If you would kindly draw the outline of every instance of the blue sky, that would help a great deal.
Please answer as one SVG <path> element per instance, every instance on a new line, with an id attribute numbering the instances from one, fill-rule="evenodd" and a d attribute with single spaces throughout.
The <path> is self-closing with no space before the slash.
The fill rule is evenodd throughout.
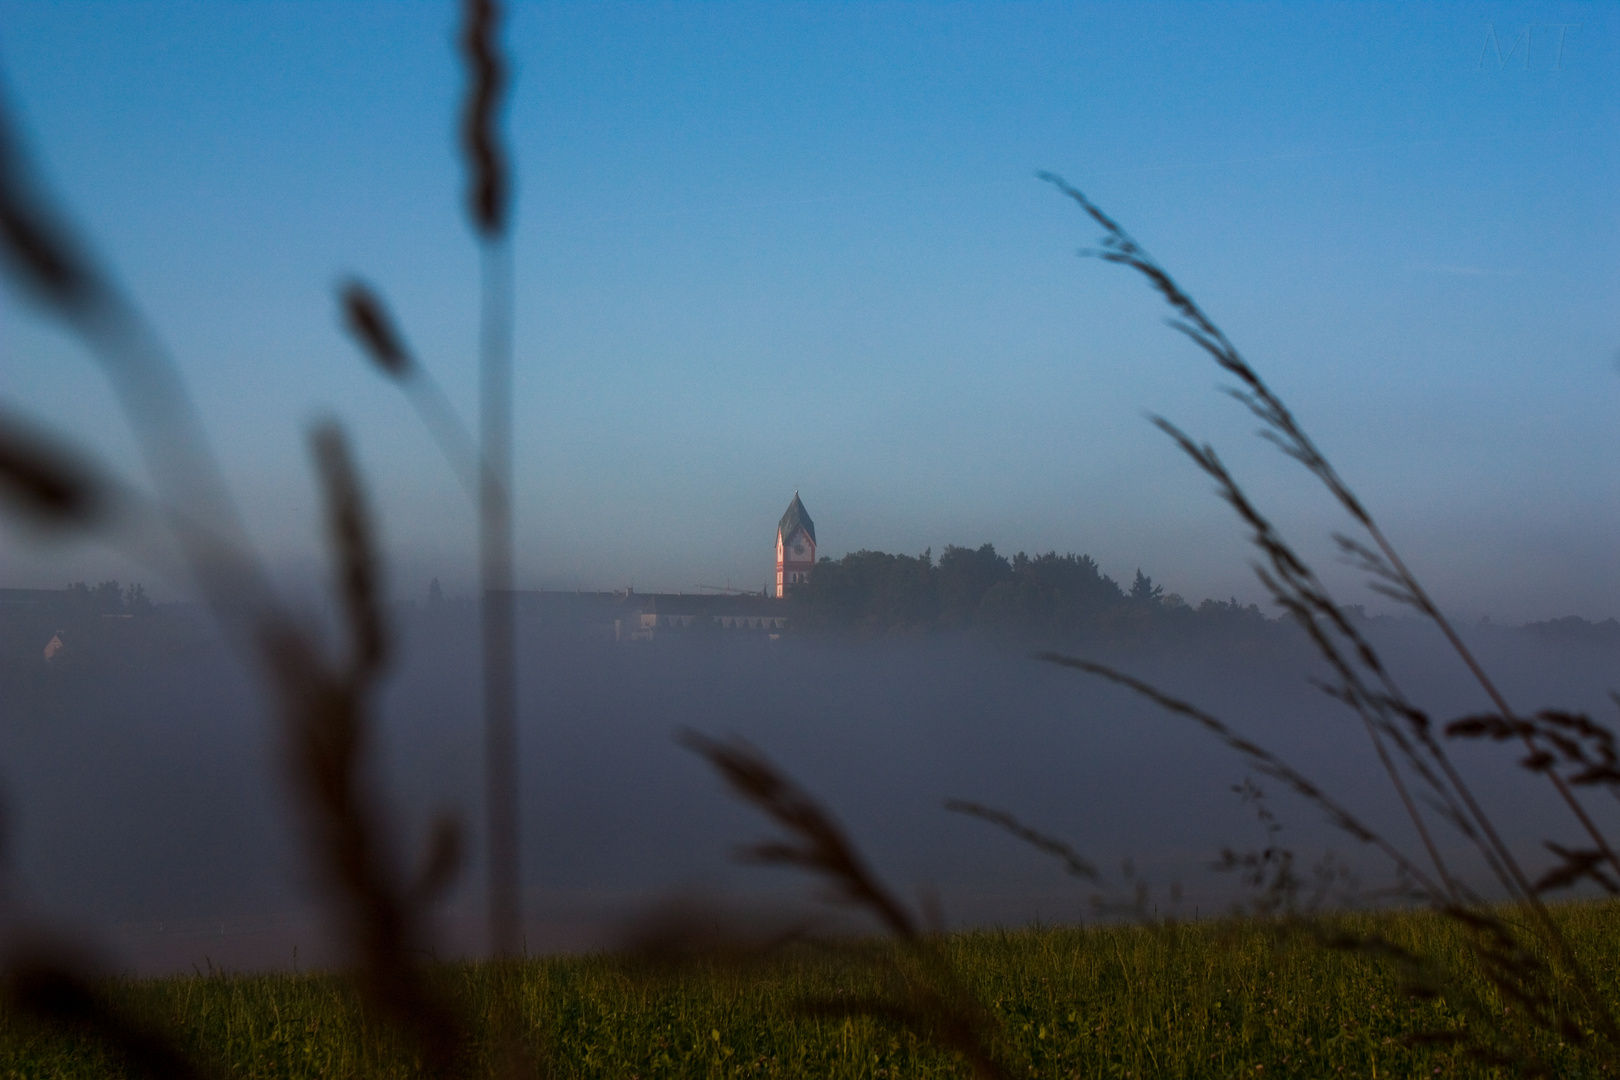
<path id="1" fill-rule="evenodd" d="M 1290 535 L 1329 565 L 1333 507 L 1267 446 L 1135 278 L 1075 254 L 1097 231 L 1034 173 L 1058 171 L 1114 213 L 1178 276 L 1300 414 L 1441 598 L 1468 618 L 1620 615 L 1620 209 L 1620 25 L 1613 5 L 533 4 L 515 6 L 507 38 L 518 76 L 506 120 L 520 183 L 516 238 L 519 580 L 524 586 L 681 588 L 765 583 L 775 522 L 798 487 L 829 555 L 864 547 L 913 552 L 950 543 L 1092 553 L 1117 578 L 1142 568 L 1182 595 L 1257 598 L 1239 530 L 1200 478 L 1143 418 L 1161 412 L 1217 446 Z M 4 86 L 52 186 L 167 337 L 265 554 L 294 583 L 322 568 L 303 430 L 324 414 L 349 423 L 373 488 L 401 595 L 421 596 L 431 575 L 468 591 L 475 573 L 472 515 L 404 400 L 362 364 L 335 324 L 331 285 L 349 271 L 375 280 L 464 416 L 474 417 L 477 255 L 463 219 L 452 133 L 460 87 L 445 4 L 53 4 L 0 2 Z M 0 401 L 91 446 L 133 482 L 144 482 L 110 395 L 83 354 L 13 293 L 0 294 Z M 118 575 L 181 593 L 98 543 L 43 547 L 10 528 L 0 533 L 0 578 L 13 585 Z"/>

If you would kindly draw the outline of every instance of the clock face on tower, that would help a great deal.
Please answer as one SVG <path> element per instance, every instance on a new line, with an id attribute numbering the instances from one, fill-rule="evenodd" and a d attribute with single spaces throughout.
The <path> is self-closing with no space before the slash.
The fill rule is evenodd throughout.
<path id="1" fill-rule="evenodd" d="M 805 560 L 808 556 L 808 547 L 803 537 L 801 536 L 795 539 L 791 549 L 791 555 L 794 560 L 799 561 Z"/>

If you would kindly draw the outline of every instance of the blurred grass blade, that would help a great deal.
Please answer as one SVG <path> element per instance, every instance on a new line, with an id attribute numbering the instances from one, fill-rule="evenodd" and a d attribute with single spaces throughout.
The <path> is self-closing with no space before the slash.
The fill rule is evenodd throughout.
<path id="1" fill-rule="evenodd" d="M 338 302 L 344 327 L 381 371 L 400 385 L 468 496 L 476 502 L 480 498 L 483 469 L 478 448 L 444 392 L 425 367 L 415 360 L 383 300 L 369 284 L 358 278 L 351 278 L 338 287 Z"/>
<path id="2" fill-rule="evenodd" d="M 468 212 L 482 248 L 482 287 L 479 383 L 479 475 L 480 563 L 489 927 L 492 951 L 499 956 L 517 955 L 521 928 L 519 793 L 515 632 L 512 596 L 513 570 L 512 501 L 512 344 L 513 274 L 508 239 L 511 183 L 507 151 L 496 134 L 497 118 L 507 86 L 507 68 L 499 50 L 500 8 L 493 0 L 465 0 L 459 44 L 469 84 L 462 113 L 461 142 L 468 180 Z"/>
<path id="3" fill-rule="evenodd" d="M 350 278 L 339 287 L 339 302 L 343 313 L 345 326 L 367 355 L 390 377 L 400 379 L 412 374 L 413 365 L 411 357 L 386 306 L 369 284 L 357 278 Z"/>
<path id="4" fill-rule="evenodd" d="M 48 209 L 18 139 L 12 129 L 8 111 L 0 107 L 0 252 L 9 271 L 35 296 L 56 310 L 61 317 L 78 322 L 109 294 L 97 270 L 57 216 Z"/>
<path id="5" fill-rule="evenodd" d="M 465 841 L 464 830 L 460 817 L 453 813 L 445 812 L 438 815 L 433 822 L 422 866 L 416 875 L 411 891 L 412 899 L 419 905 L 430 904 L 442 897 L 455 882 L 465 862 Z"/>
<path id="6" fill-rule="evenodd" d="M 19 424 L 0 412 L 0 496 L 20 515 L 36 523 L 54 527 L 88 528 L 101 523 L 105 516 L 107 497 L 104 487 L 92 478 L 91 471 L 42 437 L 23 430 Z"/>
<path id="7" fill-rule="evenodd" d="M 5 999 L 11 1010 L 42 1024 L 72 1033 L 79 1040 L 102 1045 L 123 1063 L 129 1074 L 163 1080 L 200 1080 L 205 1074 L 181 1050 L 175 1040 L 164 1033 L 131 1020 L 110 1002 L 104 992 L 64 957 L 36 947 L 10 959 L 4 974 Z"/>
<path id="8" fill-rule="evenodd" d="M 1095 865 L 1083 857 L 1068 843 L 1032 828 L 1008 813 L 965 800 L 951 799 L 944 804 L 947 811 L 977 818 L 1005 831 L 1040 851 L 1061 861 L 1067 873 L 1074 877 L 1093 882 L 1101 882 L 1101 876 Z"/>
<path id="9" fill-rule="evenodd" d="M 389 656 L 389 640 L 382 612 L 380 557 L 360 483 L 342 429 L 332 422 L 317 426 L 310 439 L 322 483 L 331 547 L 339 569 L 339 592 L 349 629 L 354 679 L 358 682 L 368 681 L 380 673 Z"/>
<path id="10" fill-rule="evenodd" d="M 510 213 L 510 179 L 507 155 L 496 133 L 496 120 L 507 85 L 507 70 L 496 41 L 502 14 L 494 0 L 464 0 L 463 25 L 459 43 L 469 80 L 462 116 L 460 139 L 468 177 L 467 201 L 469 214 L 482 239 L 493 240 L 506 234 Z"/>
<path id="11" fill-rule="evenodd" d="M 827 811 L 755 747 L 736 736 L 721 742 L 689 730 L 680 734 L 679 743 L 710 762 L 736 795 L 770 817 L 792 838 L 786 842 L 767 842 L 742 850 L 744 861 L 795 866 L 823 877 L 834 900 L 867 910 L 898 938 L 911 941 L 920 937 L 916 919 L 879 883 L 844 832 Z"/>

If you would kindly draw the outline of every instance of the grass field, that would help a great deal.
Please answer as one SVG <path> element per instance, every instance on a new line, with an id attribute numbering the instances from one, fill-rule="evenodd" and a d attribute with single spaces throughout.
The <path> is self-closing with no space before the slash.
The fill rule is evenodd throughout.
<path id="1" fill-rule="evenodd" d="M 1164 926 L 982 932 L 952 936 L 947 946 L 958 971 L 1003 1025 L 1002 1057 L 1017 1075 L 1048 1077 L 1388 1077 L 1497 1075 L 1451 1047 L 1405 1043 L 1412 1034 L 1457 1028 L 1462 1021 L 1442 1000 L 1409 998 L 1385 963 L 1370 956 L 1325 949 L 1274 924 L 1228 920 Z M 558 1077 L 641 1077 L 817 1076 L 878 1078 L 968 1075 L 955 1056 L 867 1019 L 808 1018 L 795 1011 L 799 999 L 882 992 L 881 964 L 857 954 L 805 948 L 748 967 L 705 962 L 676 970 L 646 969 L 606 956 L 534 960 L 504 971 L 491 965 L 446 965 L 437 972 L 468 1010 L 479 1037 L 489 1037 L 502 987 L 515 987 L 535 1051 Z M 343 977 L 322 974 L 220 975 L 116 983 L 111 993 L 149 1022 L 169 1027 L 220 1071 L 243 1077 L 407 1076 L 416 1071 L 390 1032 L 368 1023 Z M 19 1077 L 117 1076 L 117 1064 L 70 1038 L 43 1033 L 9 1017 L 0 1022 L 0 1072 Z M 1620 903 L 1563 905 L 1557 912 L 1612 996 L 1620 990 Z M 1460 956 L 1454 926 L 1425 912 L 1337 917 L 1336 928 L 1376 932 L 1442 960 Z M 1547 1062 L 1562 1076 L 1596 1075 L 1553 1041 L 1543 1044 Z"/>

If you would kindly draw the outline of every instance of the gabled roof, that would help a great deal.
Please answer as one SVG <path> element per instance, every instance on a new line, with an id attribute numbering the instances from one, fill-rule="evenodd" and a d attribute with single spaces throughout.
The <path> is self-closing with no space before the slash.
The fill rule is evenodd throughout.
<path id="1" fill-rule="evenodd" d="M 800 527 L 804 529 L 814 544 L 816 540 L 815 528 L 796 491 L 793 499 L 779 523 L 779 533 L 784 541 L 790 540 Z"/>

